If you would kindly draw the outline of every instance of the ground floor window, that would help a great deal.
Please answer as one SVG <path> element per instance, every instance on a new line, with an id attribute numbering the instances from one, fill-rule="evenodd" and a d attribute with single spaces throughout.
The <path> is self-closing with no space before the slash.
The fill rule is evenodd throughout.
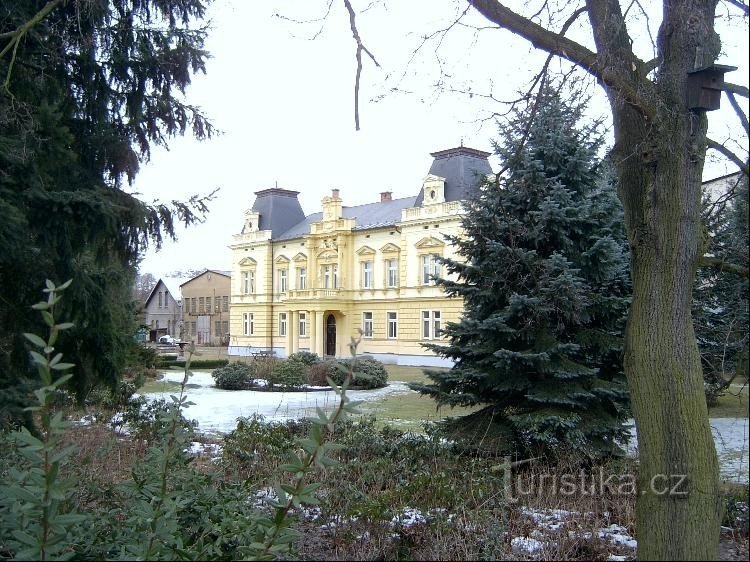
<path id="1" fill-rule="evenodd" d="M 398 327 L 397 312 L 387 312 L 387 335 L 389 339 L 396 339 L 398 334 Z"/>
<path id="2" fill-rule="evenodd" d="M 299 337 L 307 337 L 307 318 L 306 313 L 300 311 L 299 316 Z"/>
<path id="3" fill-rule="evenodd" d="M 279 336 L 286 336 L 287 332 L 287 313 L 280 313 L 279 316 Z"/>
<path id="4" fill-rule="evenodd" d="M 373 337 L 373 312 L 363 312 L 362 328 L 364 337 L 369 338 Z"/>
<path id="5" fill-rule="evenodd" d="M 435 339 L 439 337 L 441 328 L 441 312 L 437 310 L 430 311 L 426 310 L 422 312 L 422 339 Z"/>
<path id="6" fill-rule="evenodd" d="M 254 313 L 243 313 L 243 335 L 249 336 L 254 334 Z"/>

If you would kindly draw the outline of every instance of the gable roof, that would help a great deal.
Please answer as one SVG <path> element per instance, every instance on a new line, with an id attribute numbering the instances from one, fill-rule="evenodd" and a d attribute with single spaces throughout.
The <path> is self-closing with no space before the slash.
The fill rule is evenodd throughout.
<path id="1" fill-rule="evenodd" d="M 180 288 L 192 281 L 208 273 L 212 273 L 220 275 L 231 279 L 231 271 L 224 270 L 220 270 L 206 269 L 200 273 L 188 279 L 180 284 Z"/>
<path id="2" fill-rule="evenodd" d="M 172 278 L 160 278 L 154 286 L 151 291 L 144 304 L 144 307 L 147 307 L 150 301 L 159 290 L 160 286 L 164 288 L 172 297 L 174 301 L 178 301 L 182 298 L 180 289 L 181 285 L 178 285 L 178 279 Z"/>

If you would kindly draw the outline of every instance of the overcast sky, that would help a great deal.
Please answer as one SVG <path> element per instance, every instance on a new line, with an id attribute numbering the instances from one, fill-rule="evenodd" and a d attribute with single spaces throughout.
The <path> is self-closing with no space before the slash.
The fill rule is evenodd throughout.
<path id="1" fill-rule="evenodd" d="M 223 134 L 201 143 L 188 137 L 172 139 L 169 151 L 155 150 L 149 163 L 143 165 L 132 189 L 145 201 L 183 199 L 220 188 L 204 223 L 180 230 L 177 242 L 166 242 L 160 251 L 149 250 L 139 269 L 159 277 L 177 269 L 231 269 L 228 245 L 243 225 L 243 211 L 252 205 L 255 191 L 275 186 L 297 190 L 305 214 L 319 211 L 321 198 L 338 187 L 345 206 L 377 201 L 381 191 L 392 190 L 394 198 L 417 195 L 432 160 L 428 153 L 460 145 L 489 151 L 497 128 L 490 116 L 504 107 L 481 95 L 491 93 L 498 99 L 511 99 L 541 67 L 544 57 L 507 31 L 454 26 L 440 43 L 440 34 L 414 53 L 426 35 L 449 26 L 466 7 L 464 0 L 418 0 L 377 2 L 357 18 L 359 33 L 382 67 L 378 70 L 365 56 L 360 99 L 361 131 L 355 131 L 353 105 L 355 47 L 343 2 L 336 0 L 325 22 L 295 23 L 324 16 L 327 0 L 294 0 L 276 1 L 216 0 L 210 9 L 211 30 L 206 45 L 211 54 L 206 75 L 196 75 L 186 97 L 189 103 L 200 106 Z M 738 19 L 730 30 L 720 29 L 725 53 L 718 62 L 741 67 L 726 78 L 732 82 L 748 84 L 747 24 Z M 712 136 L 722 142 L 736 125 L 723 98 L 723 111 L 710 113 Z M 651 59 L 652 49 L 643 19 L 630 25 L 630 32 L 641 40 L 641 58 Z M 607 114 L 602 94 L 592 82 L 592 113 Z M 708 164 L 705 179 L 733 171 L 720 165 Z M 568 33 L 589 46 L 591 41 L 580 24 Z M 471 13 L 464 23 L 485 26 L 488 22 Z M 658 28 L 658 13 L 649 24 L 654 34 Z M 471 90 L 475 96 L 446 90 Z M 371 2 L 352 2 L 357 9 Z"/>

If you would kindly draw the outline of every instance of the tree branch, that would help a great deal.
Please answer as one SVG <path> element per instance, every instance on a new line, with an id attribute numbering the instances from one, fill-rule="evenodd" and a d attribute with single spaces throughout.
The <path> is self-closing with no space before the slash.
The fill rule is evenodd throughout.
<path id="1" fill-rule="evenodd" d="M 742 125 L 747 135 L 750 135 L 750 127 L 748 123 L 748 119 L 744 112 L 737 101 L 734 93 L 730 92 L 726 92 L 727 97 L 730 103 Z"/>
<path id="2" fill-rule="evenodd" d="M 355 108 L 355 130 L 360 131 L 359 116 L 359 98 L 360 80 L 362 68 L 362 54 L 363 50 L 367 54 L 377 67 L 381 67 L 372 53 L 366 48 L 362 42 L 357 29 L 355 19 L 355 13 L 349 0 L 343 0 L 346 8 L 349 14 L 350 24 L 351 30 L 357 46 L 356 52 L 357 68 L 355 80 L 354 102 Z"/>
<path id="3" fill-rule="evenodd" d="M 506 7 L 496 0 L 467 0 L 470 4 L 489 20 L 530 42 L 534 47 L 570 61 L 590 73 L 606 86 L 619 94 L 642 114 L 650 119 L 656 114 L 650 104 L 646 103 L 631 82 L 625 79 L 616 71 L 601 63 L 598 55 L 582 45 L 557 33 L 551 31 L 535 23 Z M 637 57 L 632 57 L 636 61 Z"/>
<path id="4" fill-rule="evenodd" d="M 743 11 L 746 16 L 750 14 L 750 7 L 746 4 L 739 0 L 723 0 L 726 2 L 738 8 Z"/>
<path id="5" fill-rule="evenodd" d="M 742 96 L 746 98 L 750 97 L 748 87 L 726 82 L 725 81 L 723 90 L 728 93 L 730 92 Z"/>
<path id="6" fill-rule="evenodd" d="M 708 256 L 703 256 L 699 262 L 699 267 L 708 267 L 717 269 L 721 272 L 727 272 L 749 279 L 749 272 L 747 267 L 727 262 L 719 258 Z"/>
<path id="7" fill-rule="evenodd" d="M 708 148 L 713 149 L 719 152 L 738 166 L 738 167 L 746 176 L 750 176 L 750 167 L 747 162 L 743 162 L 736 154 L 723 145 L 707 137 L 706 139 Z"/>

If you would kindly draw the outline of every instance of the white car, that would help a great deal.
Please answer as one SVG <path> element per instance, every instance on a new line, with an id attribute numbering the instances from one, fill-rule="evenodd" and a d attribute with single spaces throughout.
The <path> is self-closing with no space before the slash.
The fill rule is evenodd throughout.
<path id="1" fill-rule="evenodd" d="M 165 335 L 158 338 L 158 343 L 161 344 L 174 344 L 178 343 L 179 340 L 170 335 Z"/>

